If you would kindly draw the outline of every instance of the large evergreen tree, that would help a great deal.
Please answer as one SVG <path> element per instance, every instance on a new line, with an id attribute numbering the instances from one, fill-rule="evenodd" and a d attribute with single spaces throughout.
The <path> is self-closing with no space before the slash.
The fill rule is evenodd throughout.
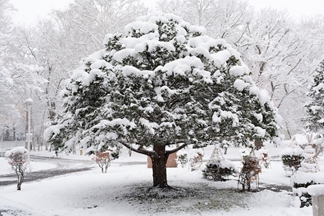
<path id="1" fill-rule="evenodd" d="M 322 61 L 321 61 L 318 67 L 315 72 L 314 79 L 312 83 L 309 88 L 309 92 L 307 94 L 310 100 L 305 106 L 307 115 L 306 120 L 307 124 L 306 125 L 307 129 L 317 132 L 322 132 L 323 134 L 324 126 L 324 60 Z"/>
<path id="2" fill-rule="evenodd" d="M 218 139 L 232 140 L 236 145 L 248 146 L 255 139 L 267 140 L 276 137 L 279 128 L 276 109 L 266 91 L 258 89 L 249 75 L 249 70 L 240 58 L 239 54 L 231 46 L 221 39 L 216 40 L 204 34 L 204 28 L 190 25 L 179 17 L 171 14 L 160 14 L 142 17 L 125 27 L 126 35 L 107 35 L 105 39 L 105 49 L 99 51 L 84 59 L 82 65 L 74 72 L 64 93 L 64 101 L 65 111 L 58 119 L 58 124 L 47 129 L 45 133 L 46 138 L 55 144 L 70 148 L 77 143 L 90 151 L 103 149 L 111 145 L 121 144 L 134 151 L 148 156 L 152 159 L 153 167 L 153 186 L 167 187 L 166 161 L 169 155 L 190 144 L 197 146 L 206 145 Z"/>

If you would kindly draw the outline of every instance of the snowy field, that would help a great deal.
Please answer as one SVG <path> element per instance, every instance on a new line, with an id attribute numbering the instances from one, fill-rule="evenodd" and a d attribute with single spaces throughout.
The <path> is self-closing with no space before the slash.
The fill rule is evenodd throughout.
<path id="1" fill-rule="evenodd" d="M 168 168 L 168 184 L 174 187 L 173 192 L 167 194 L 152 188 L 152 170 L 146 167 L 146 157 L 135 153 L 130 157 L 125 150 L 118 160 L 113 161 L 111 166 L 106 174 L 102 174 L 98 167 L 88 171 L 51 178 L 35 182 L 23 183 L 21 192 L 16 190 L 16 185 L 4 186 L 0 187 L 0 215 L 6 216 L 11 215 L 56 216 L 116 215 L 132 215 L 222 215 L 227 216 L 231 215 L 250 216 L 301 216 L 312 215 L 312 207 L 300 209 L 298 198 L 284 190 L 280 190 L 280 186 L 290 186 L 290 178 L 285 176 L 281 161 L 272 159 L 270 169 L 263 169 L 260 178 L 260 192 L 240 192 L 237 188 L 236 177 L 226 182 L 214 182 L 203 179 L 201 171 L 192 172 L 184 168 Z M 240 158 L 239 149 L 230 148 L 226 158 L 235 160 L 235 165 L 240 166 Z M 33 170 L 48 169 L 56 166 L 52 163 L 37 163 L 32 163 Z M 5 160 L 0 157 L 0 175 L 9 173 Z M 283 148 L 268 147 L 270 155 L 276 158 Z M 209 146 L 205 151 L 204 161 L 208 160 L 213 149 Z M 88 156 L 80 156 L 72 155 L 71 160 L 77 159 L 90 160 Z M 32 154 L 52 156 L 54 153 L 42 152 L 34 152 Z M 322 155 L 319 162 L 324 171 L 324 159 Z M 68 157 L 62 154 L 58 157 Z"/>

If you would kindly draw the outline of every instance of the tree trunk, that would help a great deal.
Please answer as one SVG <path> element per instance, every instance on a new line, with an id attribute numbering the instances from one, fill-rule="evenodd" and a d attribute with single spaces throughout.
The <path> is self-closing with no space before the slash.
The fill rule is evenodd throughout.
<path id="1" fill-rule="evenodd" d="M 18 169 L 20 170 L 16 171 L 17 177 L 18 178 L 17 181 L 17 190 L 21 190 L 21 186 L 24 180 L 24 171 L 19 167 Z"/>
<path id="2" fill-rule="evenodd" d="M 16 129 L 17 128 L 13 127 L 13 141 L 17 141 L 16 138 Z"/>
<path id="3" fill-rule="evenodd" d="M 261 149 L 264 145 L 263 146 L 263 141 L 259 139 L 256 139 L 254 143 L 255 145 L 255 149 L 257 150 Z"/>
<path id="4" fill-rule="evenodd" d="M 166 151 L 165 146 L 166 145 L 153 145 L 153 152 L 151 151 L 146 150 L 143 146 L 139 146 L 139 148 L 134 148 L 130 145 L 125 142 L 121 142 L 121 145 L 122 144 L 131 150 L 138 153 L 143 154 L 150 157 L 152 162 L 153 182 L 153 186 L 162 188 L 169 187 L 168 183 L 167 182 L 167 178 L 166 165 L 169 155 L 178 151 L 187 146 L 187 145 L 186 141 L 179 141 L 175 144 L 180 143 L 184 143 L 181 145 L 174 149 Z"/>
<path id="5" fill-rule="evenodd" d="M 9 128 L 10 127 L 6 126 L 7 130 L 6 128 L 5 139 L 5 141 L 10 141 L 10 133 Z"/>
<path id="6" fill-rule="evenodd" d="M 22 181 L 21 180 L 22 177 L 18 175 L 17 188 L 17 190 L 21 190 Z"/>
<path id="7" fill-rule="evenodd" d="M 163 187 L 168 187 L 167 180 L 166 164 L 169 154 L 167 154 L 165 150 L 165 146 L 159 145 L 154 145 L 153 149 L 157 155 L 151 156 L 152 163 L 153 177 L 153 186 L 156 187 L 165 188 Z"/>

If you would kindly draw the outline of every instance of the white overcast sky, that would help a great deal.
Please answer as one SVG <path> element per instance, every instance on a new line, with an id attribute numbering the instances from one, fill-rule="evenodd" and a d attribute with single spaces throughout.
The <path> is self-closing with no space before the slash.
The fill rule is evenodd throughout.
<path id="1" fill-rule="evenodd" d="M 11 3 L 16 7 L 17 11 L 15 17 L 15 21 L 22 24 L 30 24 L 34 23 L 37 19 L 37 17 L 44 17 L 53 9 L 65 9 L 74 0 L 10 0 Z M 251 4 L 257 8 L 266 7 L 271 7 L 277 9 L 287 9 L 289 13 L 292 17 L 297 18 L 305 16 L 312 16 L 316 14 L 320 14 L 324 15 L 324 0 L 249 0 Z M 151 2 L 155 0 L 145 0 Z"/>

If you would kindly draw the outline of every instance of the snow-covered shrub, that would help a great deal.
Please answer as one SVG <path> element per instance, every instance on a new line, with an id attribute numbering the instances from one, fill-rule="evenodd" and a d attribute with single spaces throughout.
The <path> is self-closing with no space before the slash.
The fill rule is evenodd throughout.
<path id="1" fill-rule="evenodd" d="M 28 155 L 28 150 L 23 147 L 16 147 L 5 153 L 5 157 L 10 165 L 12 169 L 16 174 L 18 179 L 17 182 L 17 190 L 21 190 L 21 186 L 24 180 L 25 174 L 27 169 Z"/>
<path id="2" fill-rule="evenodd" d="M 108 151 L 104 151 L 106 152 L 97 152 L 93 158 L 91 159 L 94 160 L 96 162 L 101 169 L 102 173 L 106 173 L 107 171 L 109 166 L 110 166 L 111 159 L 110 152 Z"/>
<path id="3" fill-rule="evenodd" d="M 240 172 L 239 177 L 239 184 L 241 184 L 243 192 L 247 187 L 248 192 L 251 188 L 251 185 L 253 181 L 257 181 L 256 182 L 258 185 L 259 177 L 259 173 L 261 173 L 261 167 L 259 164 L 259 159 L 253 155 L 243 156 L 243 166 Z"/>
<path id="4" fill-rule="evenodd" d="M 225 181 L 228 176 L 233 175 L 238 172 L 237 171 L 236 166 L 230 161 L 225 159 L 223 155 L 223 151 L 222 151 L 221 147 L 224 147 L 220 144 L 216 144 L 211 156 L 209 160 L 206 165 L 205 169 L 201 172 L 203 172 L 203 176 L 205 179 L 217 181 Z"/>
<path id="5" fill-rule="evenodd" d="M 312 205 L 312 201 L 311 196 L 307 191 L 309 186 L 313 185 L 324 184 L 324 173 L 319 172 L 315 173 L 308 173 L 297 170 L 291 178 L 291 185 L 293 189 L 293 192 L 299 196 L 301 203 L 300 207 L 308 206 Z"/>
<path id="6" fill-rule="evenodd" d="M 292 169 L 295 171 L 296 169 L 297 171 L 300 166 L 301 162 L 304 158 L 303 155 L 303 149 L 298 146 L 292 146 L 284 149 L 281 153 L 281 158 L 284 165 L 284 167 Z"/>
<path id="7" fill-rule="evenodd" d="M 312 205 L 312 201 L 311 196 L 307 191 L 306 188 L 311 185 L 322 184 L 324 183 L 324 174 L 317 171 L 319 171 L 319 167 L 316 158 L 315 153 L 315 149 L 310 145 L 306 145 L 304 151 L 302 155 L 304 159 L 301 163 L 301 166 L 298 171 L 294 173 L 294 174 L 291 178 L 291 184 L 293 188 L 293 192 L 295 192 L 299 197 L 301 202 L 301 206 L 300 207 L 308 206 Z"/>
<path id="8" fill-rule="evenodd" d="M 301 166 L 301 161 L 305 158 L 301 155 L 290 155 L 286 154 L 281 156 L 281 157 L 283 164 L 287 166 L 292 167 L 296 170 Z"/>
<path id="9" fill-rule="evenodd" d="M 106 173 L 108 169 L 109 165 L 110 167 L 110 162 L 115 159 L 119 158 L 119 153 L 120 153 L 119 149 L 113 150 L 109 149 L 105 151 L 97 151 L 93 157 L 92 156 L 92 160 L 96 162 L 101 169 L 102 173 Z"/>
<path id="10" fill-rule="evenodd" d="M 203 172 L 203 176 L 205 179 L 217 181 L 226 181 L 228 176 L 234 175 L 238 172 L 237 171 L 236 167 L 231 161 L 223 159 L 225 160 L 209 160 L 207 163 L 205 169 L 201 172 Z"/>

